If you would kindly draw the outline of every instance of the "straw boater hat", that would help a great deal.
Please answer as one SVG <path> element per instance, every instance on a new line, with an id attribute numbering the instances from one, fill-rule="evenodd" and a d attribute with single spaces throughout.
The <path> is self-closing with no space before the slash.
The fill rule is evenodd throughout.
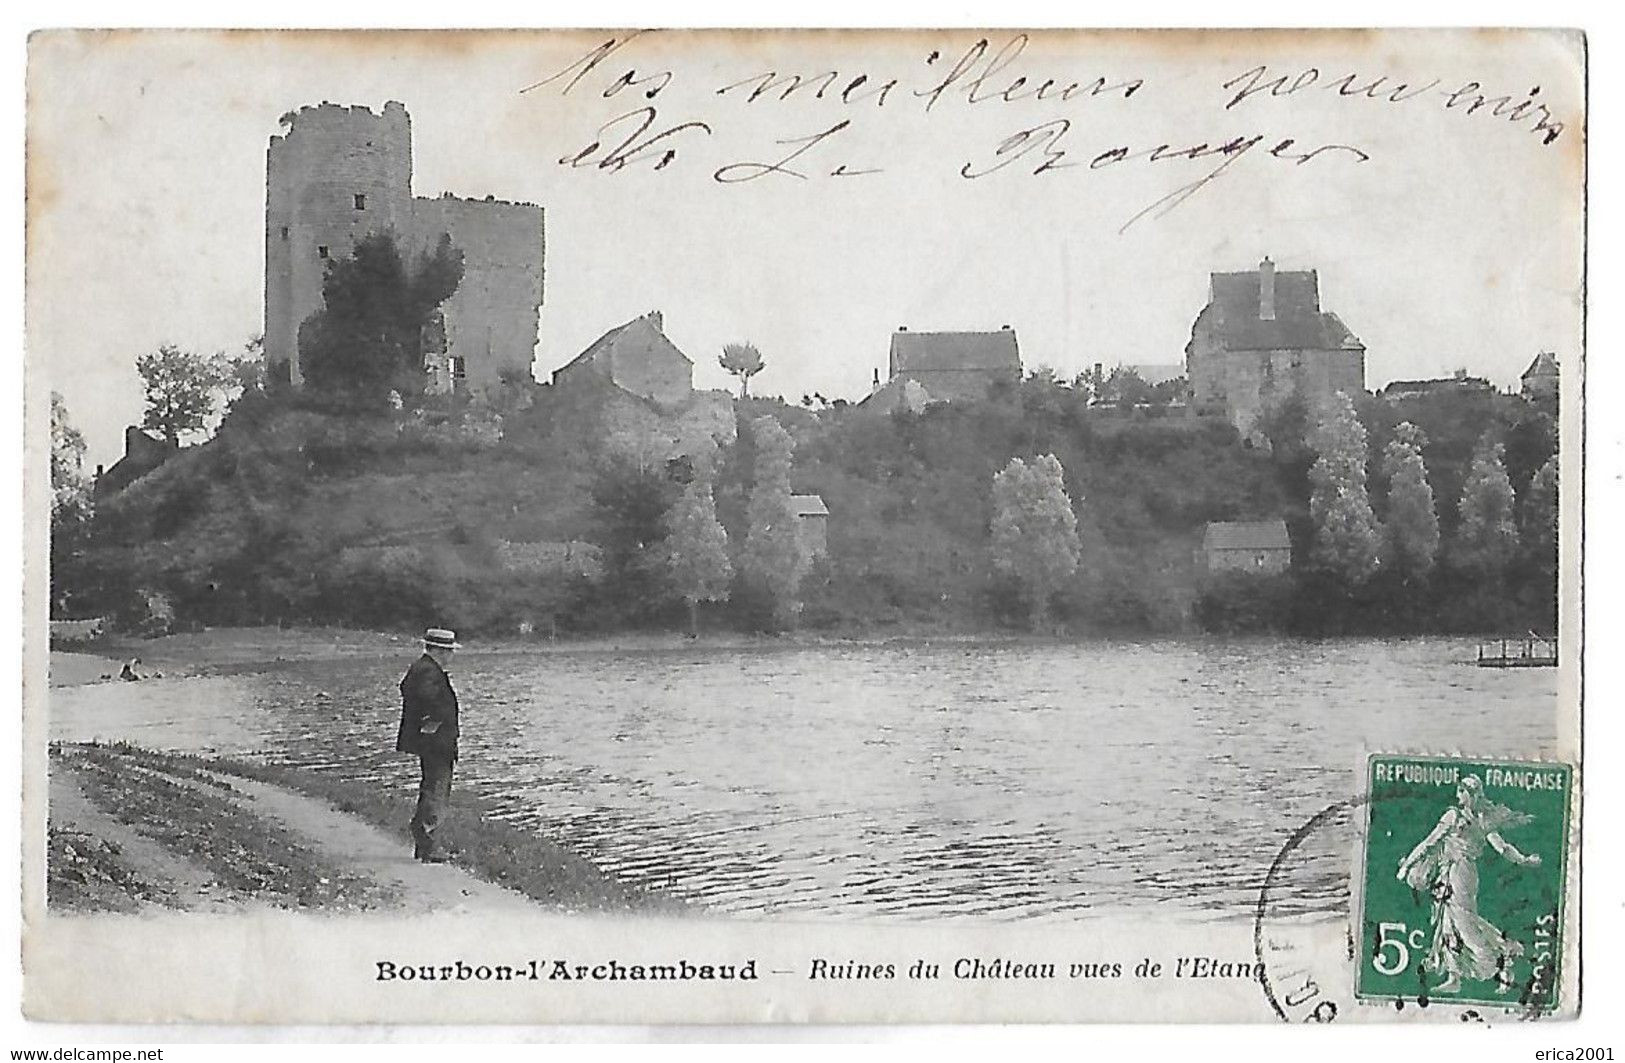
<path id="1" fill-rule="evenodd" d="M 454 650 L 462 647 L 456 640 L 455 632 L 449 629 L 429 628 L 426 632 L 423 640 L 426 649 L 445 649 Z"/>

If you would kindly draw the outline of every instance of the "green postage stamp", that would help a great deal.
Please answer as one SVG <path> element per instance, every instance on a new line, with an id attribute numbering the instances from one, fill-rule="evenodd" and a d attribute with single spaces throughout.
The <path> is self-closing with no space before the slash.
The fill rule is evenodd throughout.
<path id="1" fill-rule="evenodd" d="M 1362 999 L 1500 1006 L 1538 1015 L 1554 1010 L 1560 1000 L 1567 854 L 1573 779 L 1569 765 L 1470 758 L 1373 755 L 1368 759 L 1367 808 L 1356 953 L 1356 995 Z"/>

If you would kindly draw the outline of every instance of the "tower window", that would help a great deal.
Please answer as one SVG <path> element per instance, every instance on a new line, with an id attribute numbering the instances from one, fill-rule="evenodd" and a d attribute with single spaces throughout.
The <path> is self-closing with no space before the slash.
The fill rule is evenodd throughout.
<path id="1" fill-rule="evenodd" d="M 366 195 L 358 193 L 354 195 L 354 206 L 356 210 L 364 210 L 366 207 Z"/>
<path id="2" fill-rule="evenodd" d="M 281 238 L 285 241 L 289 239 L 290 233 L 290 228 L 284 225 L 281 229 Z"/>
<path id="3" fill-rule="evenodd" d="M 319 245 L 317 251 L 320 258 L 325 259 L 329 258 L 329 247 L 326 245 Z"/>

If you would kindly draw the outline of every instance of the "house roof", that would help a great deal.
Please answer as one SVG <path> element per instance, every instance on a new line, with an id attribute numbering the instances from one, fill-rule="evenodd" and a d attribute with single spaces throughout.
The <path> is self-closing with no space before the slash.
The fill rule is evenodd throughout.
<path id="1" fill-rule="evenodd" d="M 609 364 L 613 366 L 622 356 L 646 355 L 657 349 L 665 349 L 693 365 L 692 361 L 663 334 L 661 313 L 655 311 L 633 319 L 607 331 L 561 369 L 566 369 L 595 360 L 607 351 Z"/>
<path id="2" fill-rule="evenodd" d="M 1243 550 L 1290 549 L 1290 541 L 1284 519 L 1243 522 L 1211 522 L 1206 525 L 1203 541 L 1204 551 L 1234 549 Z"/>
<path id="3" fill-rule="evenodd" d="M 1275 316 L 1271 319 L 1260 318 L 1260 272 L 1211 273 L 1211 300 L 1198 317 L 1198 324 L 1211 323 L 1222 348 L 1233 350 L 1311 349 L 1316 350 L 1363 349 L 1363 345 L 1335 314 L 1320 310 L 1317 272 L 1311 271 L 1275 271 Z"/>
<path id="4" fill-rule="evenodd" d="M 1022 369 L 1015 330 L 1008 328 L 987 332 L 917 332 L 901 329 L 892 335 L 890 353 L 891 370 L 894 375 L 900 371 L 976 371 Z"/>
<path id="5" fill-rule="evenodd" d="M 789 498 L 792 512 L 796 517 L 819 516 L 829 516 L 829 511 L 821 496 L 815 494 L 807 495 L 793 495 Z"/>
<path id="6" fill-rule="evenodd" d="M 93 492 L 100 495 L 111 494 L 121 490 L 165 463 L 173 454 L 178 453 L 178 448 L 166 440 L 152 435 L 138 426 L 127 426 L 125 433 L 126 454 L 106 470 L 94 481 Z"/>
<path id="7" fill-rule="evenodd" d="M 1522 375 L 1520 379 L 1526 379 L 1536 376 L 1557 376 L 1559 372 L 1559 366 L 1555 353 L 1543 351 L 1539 353 Z"/>
<path id="8" fill-rule="evenodd" d="M 857 403 L 859 407 L 870 406 L 874 408 L 888 410 L 895 409 L 900 405 L 902 396 L 902 383 L 894 378 L 887 381 Z"/>
<path id="9" fill-rule="evenodd" d="M 1385 394 L 1402 392 L 1412 392 L 1416 393 L 1461 390 L 1484 390 L 1492 387 L 1489 381 L 1481 377 L 1467 376 L 1453 376 L 1449 377 L 1412 380 L 1395 380 L 1385 385 L 1380 394 Z"/>

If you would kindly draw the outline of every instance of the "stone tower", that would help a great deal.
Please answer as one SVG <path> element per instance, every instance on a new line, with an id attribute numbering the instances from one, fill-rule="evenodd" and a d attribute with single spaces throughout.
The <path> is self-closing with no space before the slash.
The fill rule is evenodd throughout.
<path id="1" fill-rule="evenodd" d="M 360 236 L 387 228 L 404 235 L 412 230 L 412 151 L 410 118 L 403 103 L 389 101 L 380 116 L 365 107 L 329 104 L 302 108 L 283 117 L 288 132 L 271 137 L 267 155 L 265 329 L 264 349 L 268 367 L 278 376 L 285 364 L 289 381 L 302 384 L 297 344 L 299 326 L 321 307 L 324 270 L 328 259 L 347 256 Z"/>
<path id="2" fill-rule="evenodd" d="M 347 256 L 361 236 L 385 230 L 394 232 L 400 252 L 409 258 L 431 248 L 446 234 L 464 257 L 464 276 L 458 290 L 442 308 L 445 349 L 430 355 L 428 386 L 433 392 L 494 385 L 507 376 L 528 376 L 536 344 L 543 287 L 544 213 L 540 206 L 494 199 L 471 200 L 444 194 L 434 198 L 413 198 L 412 123 L 403 103 L 389 101 L 378 115 L 366 107 L 324 103 L 284 115 L 285 132 L 271 137 L 267 154 L 265 319 L 265 355 L 269 372 L 299 387 L 305 378 L 299 366 L 298 337 L 300 325 L 321 308 L 323 279 L 328 260 Z"/>

